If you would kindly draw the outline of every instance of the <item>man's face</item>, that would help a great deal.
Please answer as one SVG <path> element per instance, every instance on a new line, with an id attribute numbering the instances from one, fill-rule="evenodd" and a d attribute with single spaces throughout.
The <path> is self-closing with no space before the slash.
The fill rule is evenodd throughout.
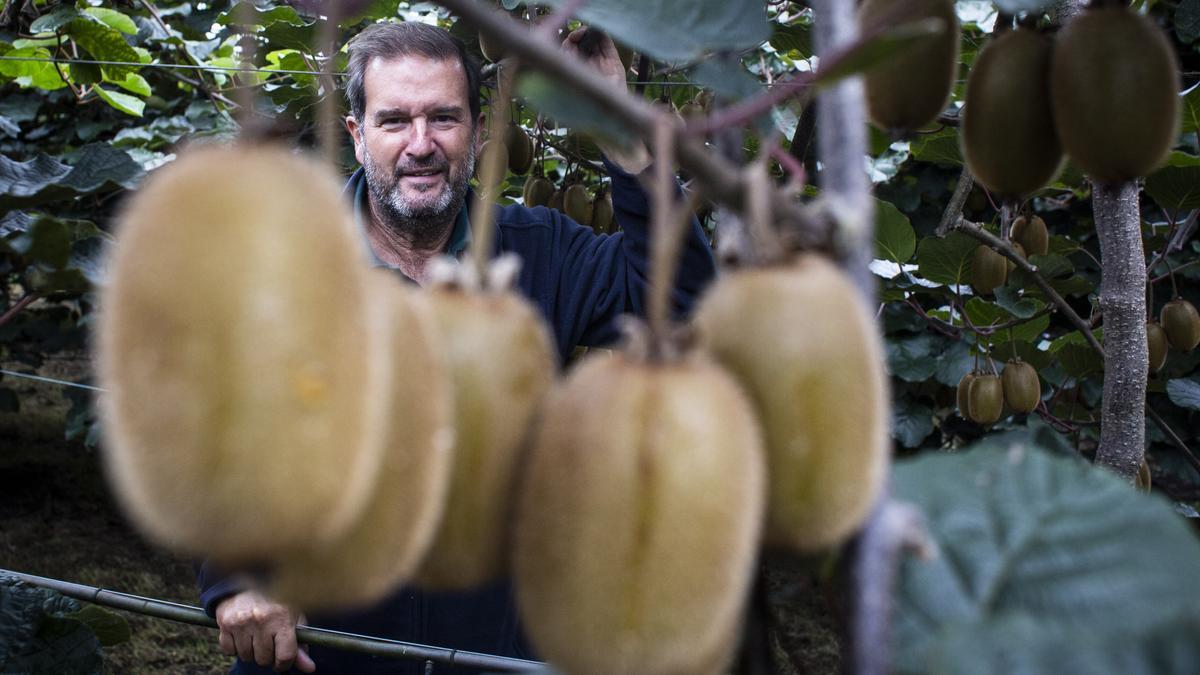
<path id="1" fill-rule="evenodd" d="M 419 241 L 435 239 L 461 208 L 474 165 L 479 124 L 470 118 L 465 72 L 458 60 L 433 60 L 417 55 L 386 59 L 375 58 L 368 64 L 364 77 L 365 105 L 362 123 L 349 117 L 346 123 L 354 139 L 356 156 L 364 168 L 373 204 L 393 227 L 399 227 L 407 237 Z"/>

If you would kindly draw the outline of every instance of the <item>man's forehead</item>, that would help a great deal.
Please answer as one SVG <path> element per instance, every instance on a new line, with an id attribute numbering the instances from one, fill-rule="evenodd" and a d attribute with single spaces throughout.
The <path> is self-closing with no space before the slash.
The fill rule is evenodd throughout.
<path id="1" fill-rule="evenodd" d="M 387 107 L 408 104 L 452 104 L 467 107 L 467 85 L 466 76 L 462 63 L 456 59 L 436 59 L 417 54 L 388 57 L 374 57 L 367 63 L 364 81 L 364 91 L 368 108 Z"/>

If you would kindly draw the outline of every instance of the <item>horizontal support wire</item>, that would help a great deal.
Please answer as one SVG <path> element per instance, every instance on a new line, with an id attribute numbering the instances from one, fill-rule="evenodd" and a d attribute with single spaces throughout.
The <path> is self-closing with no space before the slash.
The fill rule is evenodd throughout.
<path id="1" fill-rule="evenodd" d="M 85 384 L 67 381 L 41 376 L 2 369 L 0 369 L 0 375 L 6 375 L 18 378 L 31 380 L 59 385 L 74 388 L 76 388 L 99 392 L 107 392 L 102 388 Z"/>
<path id="2" fill-rule="evenodd" d="M 393 640 L 307 626 L 297 626 L 297 640 L 301 643 L 384 657 L 424 661 L 452 666 L 468 667 L 508 672 L 529 672 L 545 670 L 545 664 L 540 662 Z M 211 628 L 217 628 L 216 622 L 201 609 L 197 607 L 88 586 L 82 584 L 0 569 L 0 578 L 9 575 L 31 585 L 49 589 L 72 598 L 142 615 Z"/>

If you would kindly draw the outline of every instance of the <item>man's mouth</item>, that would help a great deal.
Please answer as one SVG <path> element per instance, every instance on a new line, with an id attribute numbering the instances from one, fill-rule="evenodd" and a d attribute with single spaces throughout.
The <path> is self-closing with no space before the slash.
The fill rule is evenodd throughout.
<path id="1" fill-rule="evenodd" d="M 427 170 L 407 171 L 403 172 L 401 175 L 405 177 L 425 177 L 439 175 L 442 173 L 442 169 L 425 169 Z"/>

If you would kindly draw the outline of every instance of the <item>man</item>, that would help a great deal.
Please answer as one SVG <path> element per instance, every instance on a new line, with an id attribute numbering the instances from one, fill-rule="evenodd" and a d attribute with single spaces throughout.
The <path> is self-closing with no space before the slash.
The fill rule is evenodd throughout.
<path id="1" fill-rule="evenodd" d="M 469 183 L 483 128 L 479 97 L 479 71 L 459 41 L 440 28 L 414 23 L 372 25 L 351 41 L 346 90 L 352 114 L 345 121 L 362 167 L 346 185 L 372 260 L 420 283 L 433 257 L 462 254 L 470 240 Z M 607 344 L 617 337 L 615 319 L 624 313 L 642 314 L 648 277 L 648 199 L 633 174 L 646 170 L 650 160 L 644 148 L 626 154 L 608 148 L 607 167 L 612 179 L 615 214 L 624 232 L 602 237 L 553 210 L 515 206 L 498 208 L 494 240 L 497 251 L 517 253 L 524 260 L 517 286 L 538 306 L 549 323 L 562 359 L 577 345 Z M 452 648 L 526 658 L 534 657 L 521 636 L 508 583 L 503 581 L 466 592 L 427 592 L 405 587 L 373 607 L 336 616 L 310 617 L 312 625 Z M 205 565 L 198 573 L 204 607 L 219 622 L 221 650 L 240 658 L 233 673 L 295 670 L 363 674 L 423 673 L 420 662 L 382 660 L 342 651 L 313 649 L 310 655 L 296 645 L 295 628 L 301 616 Z M 714 271 L 714 263 L 698 223 L 694 222 L 673 293 L 677 311 L 686 312 Z M 614 95 L 622 95 L 625 72 L 610 39 L 586 60 L 613 83 Z M 564 43 L 565 51 L 576 54 L 584 31 L 575 31 Z"/>

